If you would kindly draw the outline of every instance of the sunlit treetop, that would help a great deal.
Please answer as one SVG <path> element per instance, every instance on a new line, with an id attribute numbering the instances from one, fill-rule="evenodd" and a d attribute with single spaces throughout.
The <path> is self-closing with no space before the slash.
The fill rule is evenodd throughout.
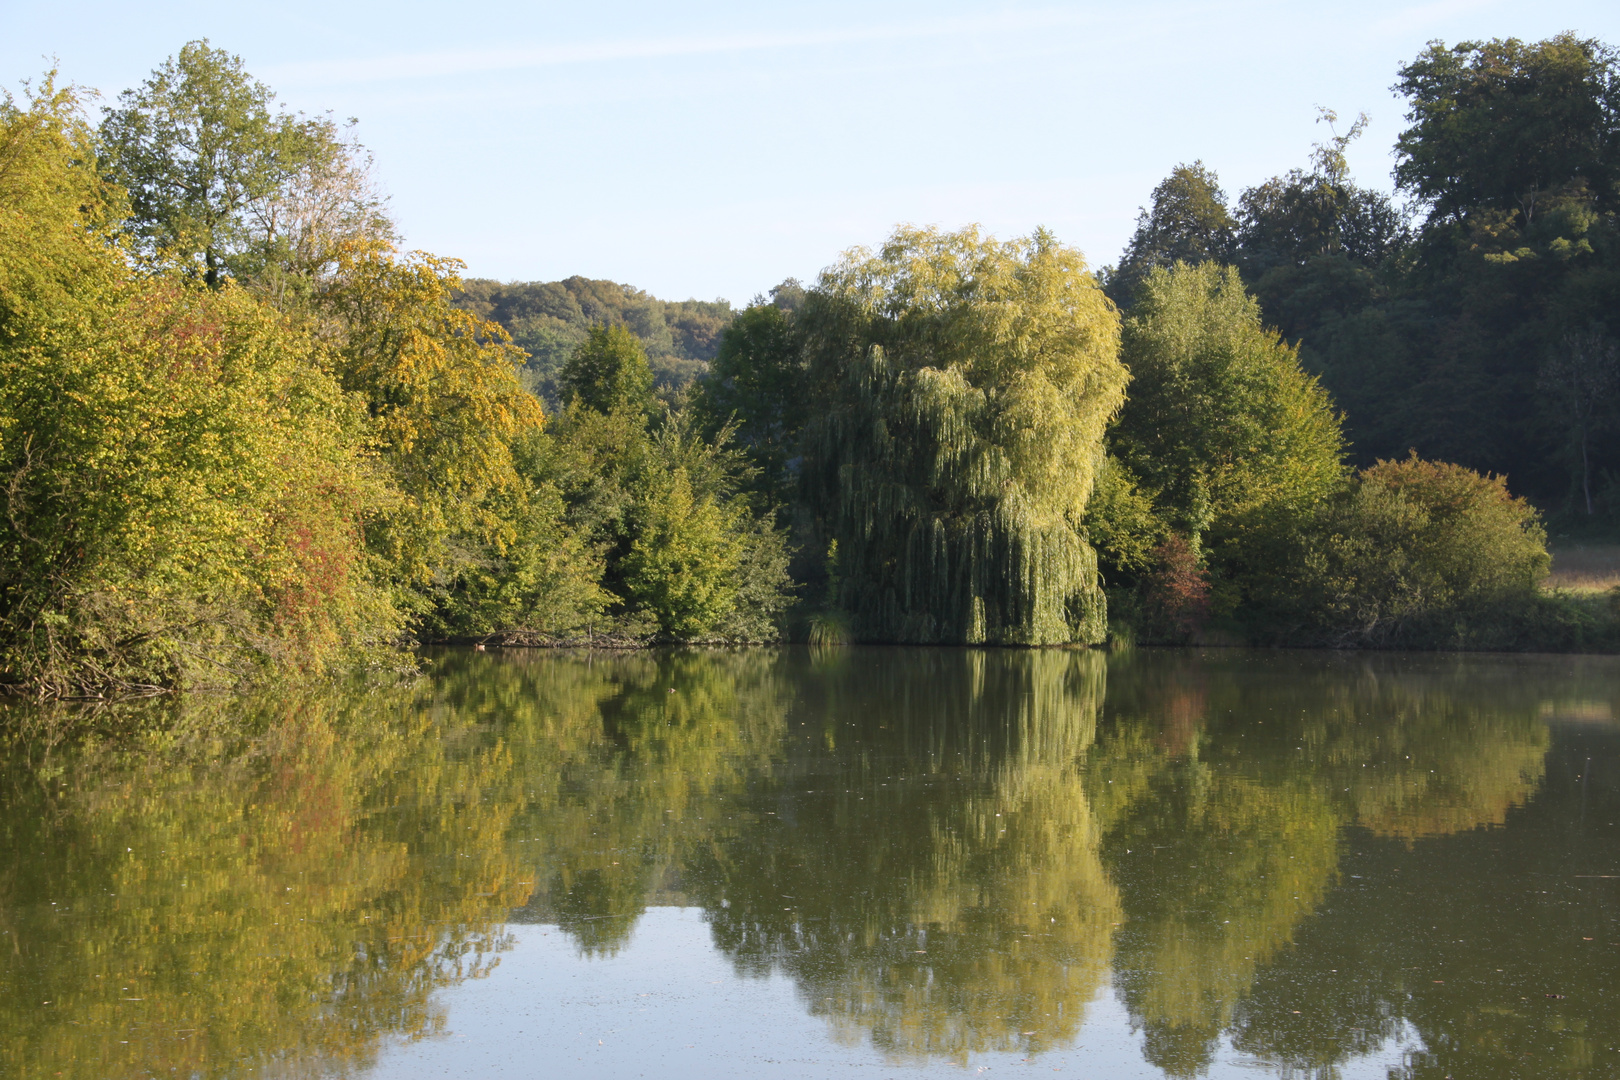
<path id="1" fill-rule="evenodd" d="M 876 252 L 855 248 L 822 275 L 798 316 L 817 414 L 807 426 L 802 484 L 807 498 L 841 548 L 844 605 L 864 626 L 858 632 L 902 640 L 1049 642 L 1087 639 L 1101 629 L 1094 554 L 1075 529 L 1092 489 L 1106 425 L 1123 402 L 1126 373 L 1118 359 L 1118 317 L 1078 253 L 1043 230 L 1009 242 L 981 236 L 974 227 L 956 233 L 901 228 Z"/>

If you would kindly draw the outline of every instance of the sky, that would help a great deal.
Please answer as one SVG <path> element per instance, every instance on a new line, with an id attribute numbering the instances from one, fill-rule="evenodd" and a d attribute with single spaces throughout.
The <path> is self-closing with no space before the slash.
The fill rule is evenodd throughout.
<path id="1" fill-rule="evenodd" d="M 853 245 L 878 245 L 899 222 L 955 229 L 971 223 L 1004 238 L 1047 227 L 1098 266 L 1116 262 L 1152 189 L 1178 163 L 1198 159 L 1217 171 L 1228 195 L 1307 161 L 1312 144 L 1328 137 L 1316 107 L 1338 111 L 1341 131 L 1362 110 L 1371 122 L 1349 157 L 1358 182 L 1387 190 L 1404 106 L 1391 90 L 1400 68 L 1434 39 L 1544 38 L 1565 30 L 1620 45 L 1620 3 L 1577 0 L 1318 3 L 1242 0 L 1083 3 L 839 0 L 817 3 L 416 3 L 291 2 L 260 4 L 0 0 L 0 83 L 11 89 L 55 64 L 63 79 L 100 90 L 109 104 L 187 41 L 202 38 L 233 53 L 291 109 L 356 119 L 408 245 L 466 261 L 469 276 L 546 281 L 577 274 L 629 283 L 666 299 L 727 299 L 739 305 L 789 276 L 808 280 Z"/>

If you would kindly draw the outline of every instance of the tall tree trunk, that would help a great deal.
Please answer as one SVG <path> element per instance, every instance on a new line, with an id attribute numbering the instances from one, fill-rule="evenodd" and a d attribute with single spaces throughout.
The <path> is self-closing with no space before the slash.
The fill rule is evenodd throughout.
<path id="1" fill-rule="evenodd" d="M 1588 449 L 1588 439 L 1587 432 L 1583 429 L 1581 439 L 1582 462 L 1583 472 L 1583 493 L 1585 498 L 1586 512 L 1589 517 L 1593 516 L 1594 511 L 1590 487 L 1590 471 Z"/>

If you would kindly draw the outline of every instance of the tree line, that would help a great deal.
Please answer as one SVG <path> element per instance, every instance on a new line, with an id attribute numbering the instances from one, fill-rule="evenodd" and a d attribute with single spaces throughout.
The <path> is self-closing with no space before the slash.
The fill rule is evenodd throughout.
<path id="1" fill-rule="evenodd" d="M 1126 308 L 1151 267 L 1214 262 L 1237 267 L 1268 322 L 1301 348 L 1300 358 L 1345 412 L 1345 430 L 1357 464 L 1418 452 L 1513 478 L 1515 488 L 1546 510 L 1559 533 L 1612 536 L 1620 501 L 1620 354 L 1614 323 L 1620 306 L 1620 65 L 1613 47 L 1568 33 L 1534 44 L 1513 39 L 1432 44 L 1399 71 L 1394 90 L 1406 100 L 1408 125 L 1395 140 L 1395 187 L 1403 203 L 1354 182 L 1344 152 L 1366 127 L 1364 114 L 1340 134 L 1332 111 L 1321 110 L 1331 135 L 1315 147 L 1307 164 L 1227 199 L 1213 170 L 1198 162 L 1178 167 L 1155 190 L 1123 257 L 1107 274 L 1109 294 Z"/>
<path id="2" fill-rule="evenodd" d="M 1356 472 L 1346 462 L 1384 445 L 1357 425 L 1393 423 L 1337 387 L 1346 340 L 1393 364 L 1366 322 L 1392 327 L 1439 236 L 1477 237 L 1480 215 L 1425 179 L 1475 168 L 1465 94 L 1429 85 L 1503 78 L 1498 54 L 1522 59 L 1511 84 L 1553 80 L 1525 57 L 1581 55 L 1613 85 L 1613 55 L 1593 42 L 1434 47 L 1404 72 L 1416 126 L 1402 137 L 1402 177 L 1433 204 L 1421 229 L 1346 177 L 1341 136 L 1318 148 L 1315 167 L 1245 193 L 1235 220 L 1207 169 L 1181 168 L 1159 188 L 1124 260 L 1099 275 L 1047 231 L 1016 240 L 903 226 L 877 250 L 853 249 L 808 287 L 789 280 L 737 313 L 723 303 L 665 303 L 625 286 L 577 278 L 534 286 L 462 280 L 457 261 L 403 249 L 352 126 L 282 110 L 235 56 L 193 41 L 91 122 L 85 93 L 50 76 L 0 103 L 0 645 L 6 686 L 57 695 L 146 691 L 404 663 L 402 642 L 473 638 L 523 643 L 776 640 L 1032 645 L 1218 638 L 1336 644 L 1592 647 L 1614 636 L 1604 609 L 1534 592 L 1548 565 L 1539 513 L 1496 477 L 1407 455 L 1405 444 Z M 1559 251 L 1598 307 L 1615 182 L 1571 149 L 1575 178 L 1539 178 L 1497 222 L 1587 222 Z M 1559 373 L 1610 355 L 1607 331 L 1588 320 L 1558 337 L 1536 385 L 1556 398 Z M 1372 299 L 1323 331 L 1341 277 Z M 1581 412 L 1585 460 L 1603 460 L 1601 407 Z M 1552 256 L 1485 253 L 1480 267 L 1549 266 Z M 1585 114 L 1566 107 L 1547 120 L 1558 135 Z"/>
<path id="3" fill-rule="evenodd" d="M 504 633 L 525 640 L 764 639 L 788 597 L 782 534 L 741 495 L 746 462 L 653 395 L 653 375 L 641 343 L 618 325 L 591 328 L 557 376 L 566 405 L 551 416 L 520 379 L 526 357 L 500 325 L 467 308 L 459 262 L 403 250 L 353 133 L 325 118 L 289 113 L 227 53 L 196 41 L 90 122 L 84 92 L 48 77 L 0 105 L 0 424 L 6 512 L 0 530 L 0 651 L 7 685 L 61 696 L 237 683 L 274 674 L 401 666 L 400 642 Z"/>

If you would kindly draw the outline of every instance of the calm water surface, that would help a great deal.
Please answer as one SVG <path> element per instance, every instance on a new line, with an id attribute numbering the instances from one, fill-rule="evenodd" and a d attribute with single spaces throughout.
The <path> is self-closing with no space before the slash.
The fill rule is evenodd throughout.
<path id="1" fill-rule="evenodd" d="M 433 677 L 409 688 L 132 708 L 102 717 L 118 733 L 86 740 L 65 713 L 13 711 L 7 722 L 26 730 L 0 753 L 0 1075 L 26 1077 L 517 1077 L 930 1076 L 1620 1077 L 1620 663 L 1606 659 L 1244 653 L 792 649 L 611 655 L 450 652 L 433 657 Z"/>

